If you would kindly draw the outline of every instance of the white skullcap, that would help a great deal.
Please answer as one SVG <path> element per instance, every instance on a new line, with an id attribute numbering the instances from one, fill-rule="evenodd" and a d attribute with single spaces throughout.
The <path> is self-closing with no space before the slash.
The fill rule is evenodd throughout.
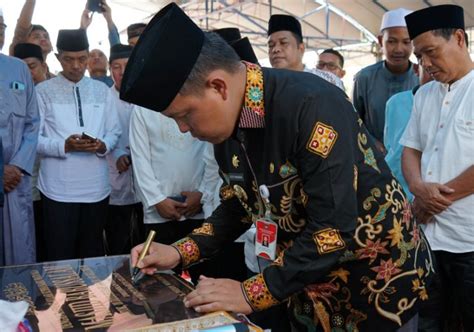
<path id="1" fill-rule="evenodd" d="M 412 13 L 413 11 L 405 9 L 406 8 L 398 8 L 398 9 L 387 11 L 383 16 L 381 25 L 380 30 L 381 31 L 388 28 L 397 27 L 406 27 L 405 16 Z"/>

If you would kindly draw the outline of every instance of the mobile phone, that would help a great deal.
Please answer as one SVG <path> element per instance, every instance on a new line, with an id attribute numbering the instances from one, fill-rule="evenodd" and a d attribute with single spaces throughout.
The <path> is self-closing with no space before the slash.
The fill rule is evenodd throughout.
<path id="1" fill-rule="evenodd" d="M 83 132 L 81 138 L 83 139 L 87 139 L 95 141 L 98 139 L 92 135 L 89 134 L 85 132 Z"/>
<path id="2" fill-rule="evenodd" d="M 87 9 L 94 12 L 98 12 L 100 13 L 104 11 L 101 5 L 102 5 L 102 0 L 88 0 L 87 3 Z"/>
<path id="3" fill-rule="evenodd" d="M 174 200 L 178 202 L 184 203 L 186 200 L 186 196 L 178 195 L 180 196 L 171 196 L 167 198 Z"/>

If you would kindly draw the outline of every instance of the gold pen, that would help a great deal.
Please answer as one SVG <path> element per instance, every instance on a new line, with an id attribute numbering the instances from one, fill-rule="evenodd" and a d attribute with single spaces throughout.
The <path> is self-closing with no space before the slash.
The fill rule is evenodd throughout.
<path id="1" fill-rule="evenodd" d="M 153 241 L 154 238 L 156 234 L 157 233 L 153 230 L 151 230 L 144 245 L 143 249 L 140 254 L 139 258 L 136 265 L 133 269 L 132 278 L 132 282 L 135 282 L 135 279 L 138 274 L 140 270 L 137 266 L 144 258 L 147 254 L 150 246 Z"/>

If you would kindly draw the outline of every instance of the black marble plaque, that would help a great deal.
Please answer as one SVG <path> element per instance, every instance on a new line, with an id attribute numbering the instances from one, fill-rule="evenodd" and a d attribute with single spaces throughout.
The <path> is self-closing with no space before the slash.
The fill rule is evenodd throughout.
<path id="1" fill-rule="evenodd" d="M 199 317 L 196 312 L 183 306 L 183 297 L 192 290 L 192 286 L 174 273 L 160 273 L 153 276 L 145 276 L 134 286 L 131 281 L 129 261 L 129 256 L 112 256 L 106 257 L 61 261 L 30 265 L 0 268 L 1 299 L 9 301 L 26 300 L 30 305 L 26 317 L 35 331 L 85 330 L 120 331 L 161 323 Z"/>

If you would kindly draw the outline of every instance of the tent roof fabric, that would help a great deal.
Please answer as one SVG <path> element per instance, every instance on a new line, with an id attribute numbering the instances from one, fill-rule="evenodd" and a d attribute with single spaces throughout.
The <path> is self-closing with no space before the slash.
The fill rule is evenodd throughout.
<path id="1" fill-rule="evenodd" d="M 308 49 L 320 49 L 354 45 L 375 43 L 382 17 L 386 11 L 402 7 L 407 9 L 416 10 L 430 6 L 449 3 L 456 4 L 464 8 L 466 28 L 474 27 L 474 0 L 457 0 L 451 1 L 439 0 L 292 0 L 182 0 L 177 2 L 184 10 L 202 29 L 210 30 L 228 27 L 238 27 L 244 37 L 249 38 L 259 58 L 266 57 L 267 47 L 267 29 L 269 17 L 273 14 L 289 14 L 299 18 L 302 24 L 304 40 Z M 144 22 L 149 21 L 154 14 L 171 1 L 161 0 L 116 0 L 112 2 L 144 11 Z"/>

